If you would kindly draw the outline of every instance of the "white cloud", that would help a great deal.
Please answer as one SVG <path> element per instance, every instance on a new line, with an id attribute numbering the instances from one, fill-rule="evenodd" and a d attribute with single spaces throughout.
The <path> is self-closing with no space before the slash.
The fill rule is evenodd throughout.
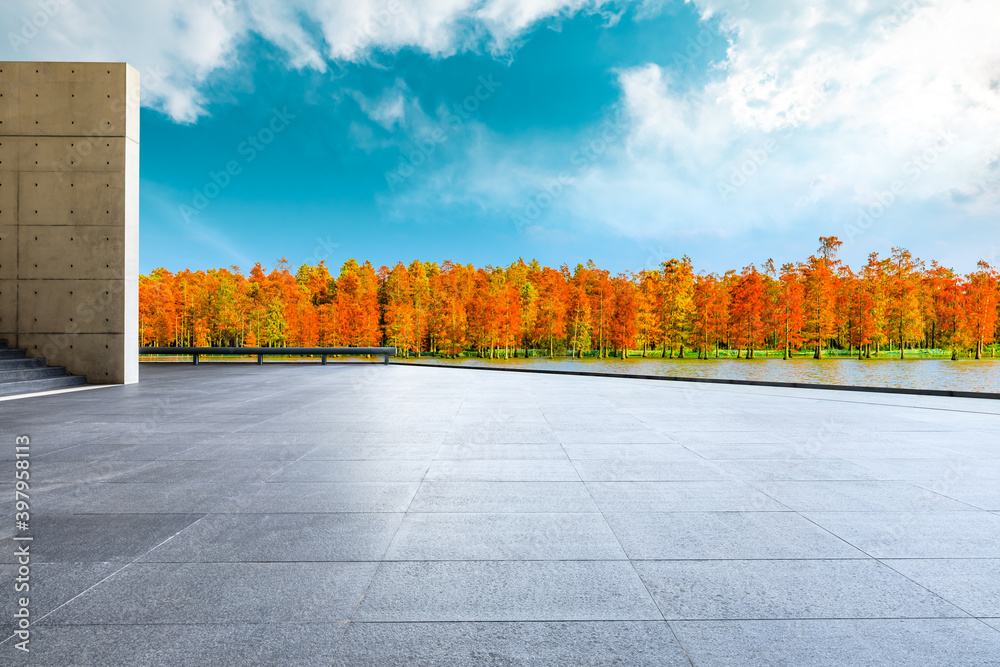
<path id="1" fill-rule="evenodd" d="M 245 14 L 224 3 L 164 1 L 152 3 L 136 3 L 129 0 L 107 0 L 97 3 L 74 0 L 12 0 L 0 5 L 0 23 L 10 27 L 0 43 L 0 58 L 14 60 L 127 61 L 138 67 L 143 74 L 144 103 L 163 110 L 178 121 L 191 122 L 204 112 L 205 99 L 199 88 L 213 71 L 232 64 L 236 46 L 249 25 Z"/>
<path id="2" fill-rule="evenodd" d="M 377 50 L 394 51 L 409 47 L 434 55 L 449 55 L 469 47 L 501 51 L 526 30 L 546 17 L 584 11 L 599 11 L 614 0 L 158 0 L 151 2 L 128 0 L 6 0 L 0 7 L 0 23 L 10 28 L 0 47 L 0 60 L 128 61 L 144 72 L 157 72 L 153 85 L 144 85 L 144 104 L 160 109 L 180 122 L 192 122 L 205 112 L 204 84 L 212 74 L 234 68 L 239 46 L 257 34 L 286 53 L 290 67 L 326 71 L 330 60 L 341 62 L 365 61 Z"/>
<path id="3" fill-rule="evenodd" d="M 717 20 L 732 39 L 725 61 L 706 85 L 686 90 L 673 86 L 671 71 L 652 64 L 619 72 L 622 108 L 631 126 L 622 148 L 581 175 L 578 193 L 562 202 L 569 215 L 605 223 L 627 237 L 640 238 L 693 230 L 722 236 L 762 227 L 819 226 L 826 232 L 849 236 L 856 217 L 898 183 L 902 188 L 881 223 L 897 231 L 940 233 L 940 207 L 971 216 L 1000 212 L 1000 44 L 994 39 L 1000 8 L 993 0 L 910 0 L 901 3 L 828 0 L 801 11 L 776 0 L 726 4 L 717 0 L 694 0 L 705 19 Z"/>
<path id="4" fill-rule="evenodd" d="M 396 128 L 405 127 L 407 119 L 407 106 L 415 107 L 417 101 L 413 98 L 407 98 L 407 88 L 405 82 L 398 80 L 395 86 L 384 90 L 378 98 L 371 99 L 356 91 L 352 91 L 352 95 L 366 115 L 385 130 L 392 131 Z"/>
<path id="5" fill-rule="evenodd" d="M 711 31 L 716 25 L 731 42 L 725 58 L 701 85 L 683 87 L 668 65 L 647 64 L 617 72 L 621 95 L 617 110 L 627 129 L 603 142 L 605 128 L 595 126 L 578 137 L 578 144 L 602 147 L 581 161 L 579 147 L 538 137 L 519 142 L 484 132 L 462 164 L 442 167 L 438 175 L 429 175 L 420 190 L 395 199 L 405 211 L 454 203 L 479 207 L 532 226 L 590 228 L 597 225 L 638 242 L 691 236 L 747 240 L 787 232 L 801 240 L 832 233 L 846 239 L 860 231 L 866 240 L 856 248 L 897 244 L 904 239 L 940 239 L 951 230 L 982 230 L 1000 210 L 1000 44 L 993 38 L 1000 11 L 994 0 L 905 0 L 901 2 L 825 0 L 803 8 L 775 0 L 694 0 Z M 858 217 L 865 209 L 880 212 L 873 227 L 858 229 Z M 902 189 L 885 212 L 878 208 L 895 183 Z M 962 261 L 973 267 L 980 245 L 972 243 Z M 551 197 L 552 185 L 568 175 L 568 185 Z"/>
<path id="6" fill-rule="evenodd" d="M 494 40 L 496 48 L 503 49 L 529 28 L 540 20 L 550 16 L 571 15 L 581 11 L 602 12 L 613 23 L 619 15 L 603 11 L 606 6 L 615 4 L 604 0 L 487 0 L 474 13 L 475 18 L 487 28 Z"/>

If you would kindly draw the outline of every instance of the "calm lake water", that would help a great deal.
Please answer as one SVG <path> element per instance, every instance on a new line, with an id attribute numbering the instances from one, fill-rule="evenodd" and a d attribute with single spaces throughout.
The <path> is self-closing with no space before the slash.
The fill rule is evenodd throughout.
<path id="1" fill-rule="evenodd" d="M 589 359 L 577 360 L 535 357 L 527 359 L 495 360 L 468 358 L 453 360 L 423 358 L 421 362 L 438 364 L 565 370 L 630 374 L 737 379 L 841 385 L 891 387 L 1000 393 L 1000 360 L 941 360 L 919 359 L 914 360 L 798 359 L 791 360 L 771 359 L 740 360 L 730 359 L 711 360 L 646 358 L 620 359 Z"/>

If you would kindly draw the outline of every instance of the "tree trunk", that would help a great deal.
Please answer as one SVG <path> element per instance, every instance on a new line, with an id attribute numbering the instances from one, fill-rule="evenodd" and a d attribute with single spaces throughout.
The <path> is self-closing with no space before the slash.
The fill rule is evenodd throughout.
<path id="1" fill-rule="evenodd" d="M 822 357 L 822 346 L 818 344 L 815 348 L 814 353 L 814 359 L 821 359 Z"/>
<path id="2" fill-rule="evenodd" d="M 980 361 L 982 354 L 982 339 L 977 340 L 975 352 L 975 359 Z"/>

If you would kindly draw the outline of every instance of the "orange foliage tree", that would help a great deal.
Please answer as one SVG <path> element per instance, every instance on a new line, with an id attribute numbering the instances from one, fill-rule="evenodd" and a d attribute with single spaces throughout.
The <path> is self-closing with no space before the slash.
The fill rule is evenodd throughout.
<path id="1" fill-rule="evenodd" d="M 161 267 L 139 278 L 139 334 L 141 344 L 160 346 L 394 346 L 407 353 L 462 354 L 470 350 L 484 357 L 531 355 L 532 350 L 604 357 L 612 350 L 623 358 L 638 346 L 643 355 L 658 349 L 663 356 L 685 355 L 685 348 L 695 347 L 699 359 L 733 350 L 750 359 L 766 348 L 781 352 L 784 359 L 808 345 L 816 358 L 834 349 L 869 357 L 887 348 L 902 358 L 908 348 L 950 348 L 955 359 L 963 352 L 980 358 L 997 339 L 1000 274 L 985 261 L 965 277 L 932 261 L 929 268 L 903 248 L 894 248 L 890 257 L 881 259 L 874 252 L 856 273 L 837 259 L 838 238 L 821 236 L 817 254 L 800 263 L 785 263 L 778 272 L 769 260 L 761 272 L 753 266 L 719 275 L 696 273 L 689 258 L 670 259 L 657 268 L 612 276 L 592 262 L 556 269 L 520 260 L 504 268 L 415 261 L 376 269 L 371 263 L 346 260 L 335 278 L 323 262 L 291 268 L 283 258 L 267 271 L 257 262 L 245 276 L 238 267 L 172 273 Z"/>

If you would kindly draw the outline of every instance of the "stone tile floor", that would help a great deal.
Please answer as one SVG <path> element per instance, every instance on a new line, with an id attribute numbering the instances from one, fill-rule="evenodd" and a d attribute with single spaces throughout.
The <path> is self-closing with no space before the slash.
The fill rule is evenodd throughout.
<path id="1" fill-rule="evenodd" d="M 993 401 L 504 373 L 380 365 L 146 364 L 138 385 L 0 402 L 4 511 L 0 565 L 4 634 L 0 664 L 79 665 L 544 664 L 771 665 L 1000 665 L 1000 404 Z M 14 435 L 31 437 L 31 654 L 14 650 Z"/>

